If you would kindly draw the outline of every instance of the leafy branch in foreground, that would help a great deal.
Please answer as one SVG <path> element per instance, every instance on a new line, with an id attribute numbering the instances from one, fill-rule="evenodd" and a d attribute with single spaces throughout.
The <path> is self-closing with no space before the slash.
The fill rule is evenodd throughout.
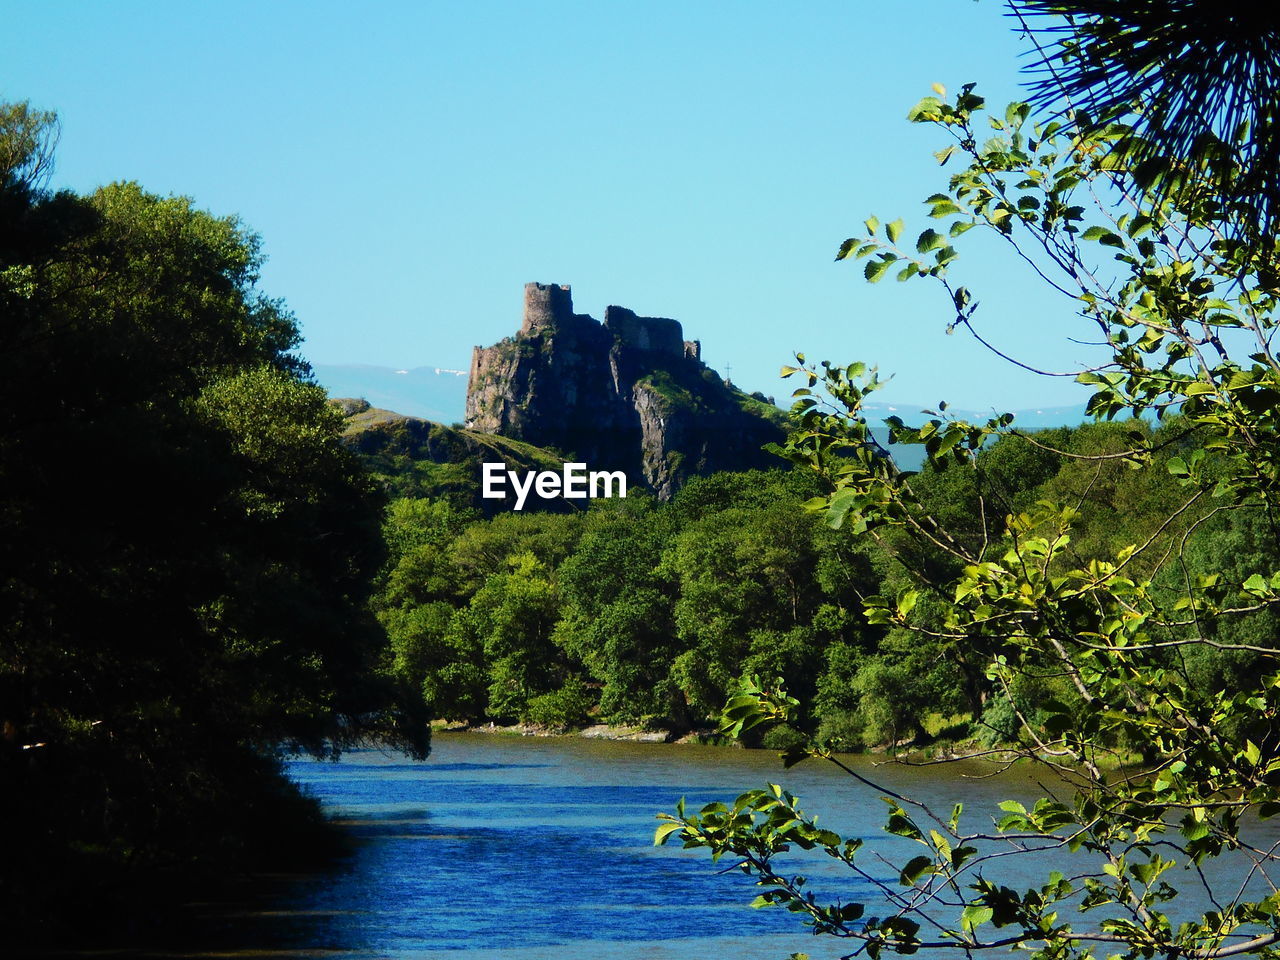
<path id="1" fill-rule="evenodd" d="M 1099 332 L 1111 356 L 1096 368 L 1063 372 L 1094 389 L 1088 410 L 1099 418 L 1148 415 L 1170 424 L 1158 432 L 1134 426 L 1128 448 L 1095 457 L 1168 472 L 1178 492 L 1152 530 L 1112 555 L 1082 557 L 1073 545 L 1080 505 L 1049 500 L 1015 510 L 987 480 L 985 453 L 994 438 L 1013 431 L 1009 414 L 975 425 L 939 412 L 920 427 L 890 418 L 891 441 L 924 445 L 932 471 L 969 473 L 979 494 L 978 520 L 960 527 L 937 516 L 884 451 L 869 444 L 863 402 L 879 381 L 861 365 L 800 364 L 783 372 L 806 381 L 796 393 L 793 433 L 778 453 L 821 476 L 829 492 L 809 503 L 835 527 L 878 540 L 904 571 L 903 589 L 864 601 L 868 620 L 920 635 L 952 657 L 981 661 L 992 695 L 1007 702 L 1014 718 L 1001 749 L 971 754 L 1005 765 L 1019 758 L 1034 764 L 1044 796 L 1030 805 L 1008 800 L 989 825 L 962 829 L 960 806 L 946 816 L 856 771 L 819 742 L 789 753 L 788 763 L 809 757 L 836 764 L 889 804 L 886 831 L 921 847 L 891 874 L 859 857 L 863 843 L 820 828 L 780 786 L 745 793 L 734 802 L 663 816 L 657 837 L 731 857 L 765 889 L 758 903 L 779 904 L 804 915 L 816 931 L 856 941 L 857 952 L 1019 948 L 1045 959 L 1089 956 L 1195 958 L 1274 954 L 1280 939 L 1279 857 L 1257 822 L 1280 812 L 1280 666 L 1270 632 L 1240 639 L 1224 626 L 1273 608 L 1280 599 L 1280 571 L 1262 566 L 1233 582 L 1192 555 L 1196 532 L 1224 512 L 1256 515 L 1274 544 L 1280 465 L 1280 369 L 1273 350 L 1280 283 L 1280 246 L 1237 239 L 1217 194 L 1222 157 L 1211 170 L 1172 164 L 1154 176 L 1181 178 L 1178 191 L 1152 191 L 1151 155 L 1142 153 L 1143 184 L 1135 184 L 1130 162 L 1139 134 L 1121 123 L 1086 129 L 1031 123 L 1025 103 L 990 117 L 971 86 L 952 99 L 928 97 L 911 111 L 912 121 L 938 125 L 952 140 L 938 160 L 966 162 L 926 204 L 942 229 L 925 229 L 910 252 L 900 244 L 906 225 L 868 220 L 866 235 L 845 241 L 836 258 L 869 257 L 866 278 L 874 283 L 896 267 L 900 279 L 939 283 L 955 328 L 962 328 L 999 353 L 975 328 L 976 299 L 949 276 L 957 255 L 947 241 L 976 226 L 992 231 Z M 877 891 L 877 903 L 824 902 L 777 866 L 776 856 L 792 847 L 824 852 Z M 748 680 L 725 718 L 734 731 L 788 715 L 786 696 Z M 1239 690 L 1196 682 L 1195 658 L 1229 654 L 1249 657 Z M 1034 884 L 1002 882 L 1010 860 L 1070 863 Z M 1029 682 L 1042 692 L 1032 709 L 1015 691 Z"/>

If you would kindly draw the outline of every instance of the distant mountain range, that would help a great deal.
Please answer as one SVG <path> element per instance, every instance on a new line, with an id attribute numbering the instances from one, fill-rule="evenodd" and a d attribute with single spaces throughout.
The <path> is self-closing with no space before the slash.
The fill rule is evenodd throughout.
<path id="1" fill-rule="evenodd" d="M 1035 430 L 1064 426 L 1076 426 L 1088 419 L 1085 412 L 1086 404 L 1082 402 L 1075 405 L 1017 409 L 1009 411 L 993 408 L 982 410 L 965 409 L 947 406 L 946 416 L 981 423 L 1004 412 L 1015 414 L 1014 426 L 1024 430 Z M 906 404 L 866 403 L 864 408 L 873 422 L 892 416 L 899 416 L 907 424 L 923 422 L 931 418 L 922 412 L 927 408 L 936 412 L 938 408 Z"/>
<path id="2" fill-rule="evenodd" d="M 406 369 L 360 364 L 313 364 L 316 379 L 332 397 L 363 397 L 373 406 L 446 424 L 461 422 L 464 418 L 467 384 L 467 370 L 422 366 Z M 1051 406 L 1013 410 L 1016 425 L 1024 429 L 1038 429 L 1060 426 L 1073 426 L 1085 421 L 1085 403 L 1073 405 Z M 865 408 L 875 421 L 896 414 L 908 422 L 924 419 L 921 415 L 924 405 L 877 403 L 867 403 Z M 947 414 L 980 422 L 1004 411 L 992 409 L 982 411 L 948 407 Z"/>
<path id="3" fill-rule="evenodd" d="M 454 368 L 423 366 L 405 369 L 359 364 L 314 364 L 315 378 L 332 397 L 364 398 L 373 406 L 447 425 L 458 424 L 464 419 L 468 378 L 467 371 Z M 1073 426 L 1086 421 L 1084 402 L 1076 405 L 1050 406 L 1014 410 L 1016 427 L 1031 430 L 1060 426 Z M 924 421 L 923 405 L 876 403 L 867 403 L 865 408 L 873 424 L 872 433 L 882 443 L 887 442 L 887 430 L 876 421 L 896 414 L 908 423 Z M 919 469 L 924 457 L 923 447 L 894 445 L 890 449 L 901 467 L 910 470 Z M 982 422 L 1003 411 L 991 409 L 983 411 L 947 407 L 947 415 Z"/>
<path id="4" fill-rule="evenodd" d="M 463 420 L 467 386 L 467 371 L 442 367 L 422 366 L 406 369 L 360 364 L 312 364 L 317 382 L 334 398 L 348 397 L 366 399 L 372 406 L 449 425 Z"/>

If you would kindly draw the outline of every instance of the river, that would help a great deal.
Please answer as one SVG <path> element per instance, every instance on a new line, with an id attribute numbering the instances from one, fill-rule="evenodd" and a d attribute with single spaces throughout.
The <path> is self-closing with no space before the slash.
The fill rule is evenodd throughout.
<path id="1" fill-rule="evenodd" d="M 429 760 L 417 764 L 398 754 L 369 750 L 349 752 L 337 763 L 298 759 L 289 764 L 290 775 L 323 803 L 354 839 L 352 852 L 337 870 L 282 880 L 266 906 L 260 901 L 231 916 L 217 907 L 218 935 L 195 934 L 179 957 L 332 957 L 361 960 L 785 960 L 793 951 L 828 960 L 852 951 L 857 943 L 812 936 L 796 917 L 779 908 L 751 909 L 757 887 L 725 861 L 715 866 L 706 852 L 651 845 L 657 811 L 671 811 L 682 796 L 692 809 L 774 781 L 784 783 L 825 826 L 868 840 L 860 859 L 876 877 L 896 886 L 896 869 L 876 860 L 879 853 L 899 865 L 922 848 L 882 833 L 886 807 L 874 792 L 829 764 L 810 760 L 786 772 L 771 751 L 562 738 L 527 738 L 486 734 L 438 733 Z M 973 778 L 990 768 L 960 765 L 911 767 L 855 756 L 846 760 L 858 770 L 947 814 L 957 799 L 966 803 L 965 827 L 989 826 L 1000 799 L 1029 799 L 1037 794 L 1025 775 Z M 788 872 L 804 873 L 816 893 L 876 903 L 872 885 L 819 854 L 787 854 Z M 1004 883 L 1042 881 L 1046 868 L 1070 869 L 1062 854 L 1000 860 Z"/>
<path id="2" fill-rule="evenodd" d="M 652 846 L 656 812 L 672 810 L 682 796 L 692 808 L 771 782 L 782 782 L 830 827 L 867 838 L 893 856 L 905 851 L 878 831 L 886 809 L 876 795 L 830 765 L 811 761 L 785 772 L 774 752 L 692 746 L 449 733 L 436 735 L 431 758 L 423 764 L 380 751 L 352 751 L 337 763 L 296 760 L 289 774 L 320 799 L 357 840 L 353 854 L 339 872 L 297 879 L 253 926 L 262 942 L 243 945 L 244 954 L 291 951 L 314 956 L 417 958 L 444 960 L 778 960 L 800 950 L 819 960 L 847 953 L 855 944 L 811 936 L 796 917 L 778 908 L 751 909 L 757 891 L 748 876 L 712 863 L 706 852 Z M 960 779 L 960 769 L 875 767 L 894 787 L 949 811 L 959 789 L 970 806 L 990 805 L 1010 794 L 1009 782 Z M 793 859 L 815 889 L 849 898 L 876 897 L 872 889 L 823 856 Z M 866 853 L 874 869 L 887 879 L 894 874 Z M 851 760 L 871 772 L 870 758 Z"/>

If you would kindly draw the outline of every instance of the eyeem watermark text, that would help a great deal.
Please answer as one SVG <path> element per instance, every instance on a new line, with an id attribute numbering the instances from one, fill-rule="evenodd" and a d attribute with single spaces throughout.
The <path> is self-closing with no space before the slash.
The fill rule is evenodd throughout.
<path id="1" fill-rule="evenodd" d="M 505 484 L 509 483 L 516 496 L 515 511 L 522 510 L 530 490 L 535 491 L 539 497 L 572 499 L 626 497 L 626 477 L 623 471 L 588 471 L 585 463 L 564 463 L 561 473 L 553 471 L 525 471 L 522 475 L 508 469 L 504 463 L 485 462 L 482 466 L 482 497 L 488 499 L 505 499 Z"/>

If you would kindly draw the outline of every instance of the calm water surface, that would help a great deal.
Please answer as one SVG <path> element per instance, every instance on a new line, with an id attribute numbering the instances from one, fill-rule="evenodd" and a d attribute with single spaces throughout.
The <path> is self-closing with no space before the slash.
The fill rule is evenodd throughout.
<path id="1" fill-rule="evenodd" d="M 802 950 L 815 958 L 836 957 L 854 947 L 811 936 L 794 916 L 776 908 L 750 909 L 756 890 L 748 877 L 712 864 L 706 853 L 651 845 L 657 811 L 671 810 L 682 795 L 692 809 L 772 781 L 785 783 L 824 824 L 867 840 L 901 863 L 904 843 L 880 834 L 885 808 L 873 793 L 830 766 L 811 762 L 784 772 L 775 754 L 708 747 L 441 733 L 425 764 L 377 751 L 353 751 L 337 764 L 300 760 L 290 764 L 291 775 L 320 799 L 357 839 L 356 851 L 341 871 L 299 881 L 273 912 L 272 948 L 320 956 L 496 960 L 557 958 L 615 960 L 774 960 Z M 959 769 L 878 767 L 874 775 L 948 813 L 958 794 L 975 807 L 1011 795 L 1010 782 L 961 780 Z M 850 899 L 875 896 L 867 885 L 825 858 L 801 854 L 787 863 L 818 891 Z M 876 868 L 887 879 L 895 876 L 887 865 Z"/>
<path id="2" fill-rule="evenodd" d="M 353 853 L 338 870 L 291 880 L 265 910 L 257 905 L 223 921 L 216 948 L 194 946 L 201 936 L 193 931 L 182 957 L 317 957 L 464 960 L 782 960 L 795 951 L 830 960 L 854 949 L 855 943 L 811 936 L 794 916 L 779 908 L 750 909 L 757 890 L 743 874 L 712 863 L 705 852 L 652 846 L 656 812 L 672 810 L 682 795 L 693 809 L 772 781 L 784 783 L 825 826 L 868 840 L 860 861 L 880 879 L 896 886 L 896 869 L 877 860 L 877 853 L 900 865 L 921 848 L 881 832 L 886 808 L 875 793 L 828 764 L 811 761 L 785 772 L 774 753 L 707 747 L 441 733 L 425 764 L 377 751 L 350 752 L 338 764 L 300 760 L 290 763 L 291 776 L 320 799 L 356 840 Z M 962 766 L 905 767 L 849 757 L 857 769 L 947 815 L 956 800 L 965 801 L 967 829 L 991 823 L 998 800 L 1039 796 L 1023 776 L 971 779 L 989 768 Z M 806 875 L 817 894 L 876 903 L 875 889 L 821 855 L 789 854 L 786 870 Z M 999 860 L 1003 875 L 988 869 L 988 877 L 1013 884 L 1042 881 L 1047 867 L 1073 872 L 1061 854 Z"/>

